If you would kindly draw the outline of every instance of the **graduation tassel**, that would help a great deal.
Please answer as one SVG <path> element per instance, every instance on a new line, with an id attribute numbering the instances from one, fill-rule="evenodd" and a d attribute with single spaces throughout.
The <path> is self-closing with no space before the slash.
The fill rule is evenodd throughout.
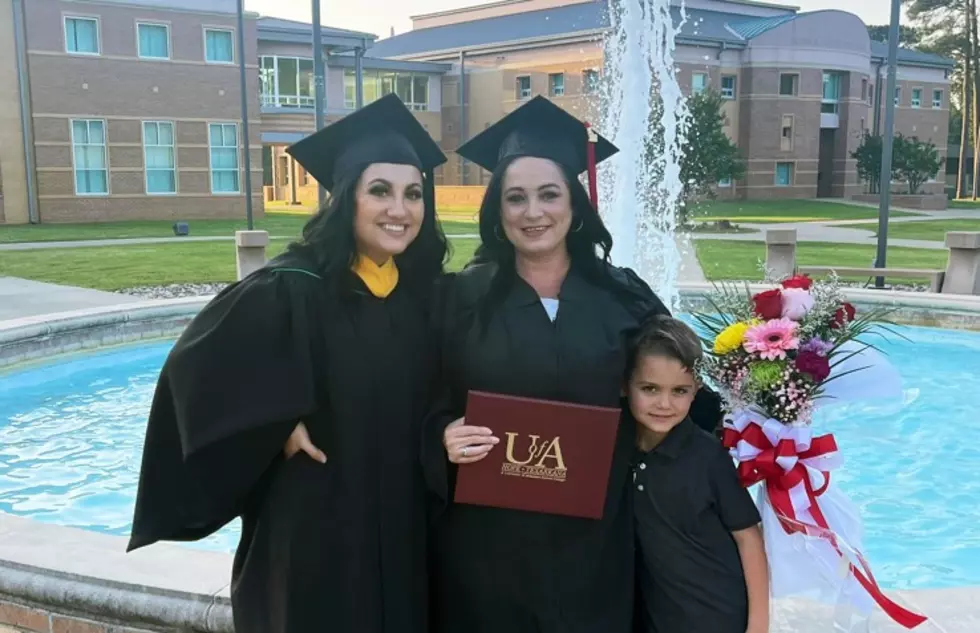
<path id="1" fill-rule="evenodd" d="M 589 192 L 594 208 L 598 213 L 597 174 L 597 168 L 595 148 L 599 138 L 589 122 L 584 122 L 587 134 L 587 169 L 589 185 Z"/>

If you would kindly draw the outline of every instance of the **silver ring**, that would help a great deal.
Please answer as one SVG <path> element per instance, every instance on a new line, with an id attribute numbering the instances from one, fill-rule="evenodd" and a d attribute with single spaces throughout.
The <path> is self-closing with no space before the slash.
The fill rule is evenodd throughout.
<path id="1" fill-rule="evenodd" d="M 463 457 L 466 457 L 468 454 L 468 446 L 466 446 L 462 448 L 461 453 Z"/>

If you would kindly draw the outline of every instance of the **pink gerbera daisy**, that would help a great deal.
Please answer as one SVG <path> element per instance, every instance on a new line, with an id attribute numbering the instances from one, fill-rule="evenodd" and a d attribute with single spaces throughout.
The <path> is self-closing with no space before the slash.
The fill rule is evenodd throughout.
<path id="1" fill-rule="evenodd" d="M 798 349 L 799 341 L 797 334 L 797 323 L 786 318 L 767 321 L 749 329 L 745 335 L 744 349 L 751 353 L 758 353 L 761 358 L 768 360 L 786 359 L 786 350 Z"/>

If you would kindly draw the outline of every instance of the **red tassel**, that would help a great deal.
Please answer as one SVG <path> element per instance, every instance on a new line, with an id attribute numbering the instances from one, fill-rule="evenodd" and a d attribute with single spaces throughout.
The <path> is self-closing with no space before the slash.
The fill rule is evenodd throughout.
<path id="1" fill-rule="evenodd" d="M 589 193 L 594 207 L 598 212 L 597 175 L 597 168 L 595 148 L 598 138 L 589 121 L 584 123 L 587 134 L 587 168 L 589 188 Z"/>

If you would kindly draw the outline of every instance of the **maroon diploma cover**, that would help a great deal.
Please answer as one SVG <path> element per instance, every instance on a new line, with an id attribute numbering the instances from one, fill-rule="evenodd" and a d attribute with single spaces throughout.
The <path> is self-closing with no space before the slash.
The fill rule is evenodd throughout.
<path id="1" fill-rule="evenodd" d="M 461 503 L 597 519 L 602 517 L 620 417 L 620 409 L 533 399 L 472 391 L 467 396 L 466 425 L 488 427 L 500 441 L 482 461 L 459 465 L 454 501 Z"/>

